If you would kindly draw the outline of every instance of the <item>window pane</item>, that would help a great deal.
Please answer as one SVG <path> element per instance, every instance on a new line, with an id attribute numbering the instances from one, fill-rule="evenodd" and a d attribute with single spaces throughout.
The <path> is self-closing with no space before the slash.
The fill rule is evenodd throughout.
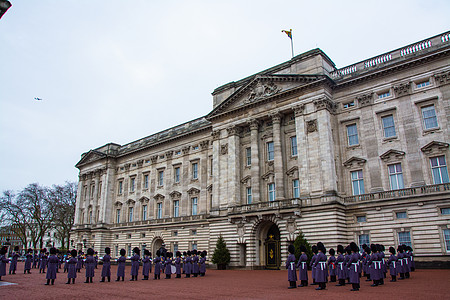
<path id="1" fill-rule="evenodd" d="M 269 142 L 268 144 L 267 142 L 267 146 L 268 160 L 270 161 L 274 159 L 274 146 L 273 142 Z"/>
<path id="2" fill-rule="evenodd" d="M 399 219 L 403 219 L 407 218 L 407 213 L 405 212 L 397 212 L 396 214 L 396 218 Z"/>
<path id="3" fill-rule="evenodd" d="M 450 208 L 441 208 L 441 214 L 444 215 L 450 215 Z"/>
<path id="4" fill-rule="evenodd" d="M 443 232 L 444 234 L 444 238 L 446 250 L 448 253 L 450 250 L 450 229 L 444 229 Z"/>
<path id="5" fill-rule="evenodd" d="M 398 234 L 399 240 L 399 244 L 403 244 L 408 246 L 412 246 L 411 243 L 410 233 L 409 231 L 407 232 L 399 232 Z"/>
<path id="6" fill-rule="evenodd" d="M 432 106 L 424 107 L 423 106 L 422 110 L 424 125 L 425 129 L 434 128 L 438 127 L 436 115 L 434 105 L 430 105 Z"/>
<path id="7" fill-rule="evenodd" d="M 296 136 L 292 137 L 291 138 L 291 154 L 292 156 L 296 156 L 297 154 L 297 140 Z"/>
<path id="8" fill-rule="evenodd" d="M 381 118 L 383 119 L 382 120 L 383 128 L 384 132 L 384 136 L 385 138 L 397 136 L 396 135 L 394 121 L 394 119 L 392 115 Z"/>
<path id="9" fill-rule="evenodd" d="M 352 124 L 347 126 L 348 144 L 350 146 L 359 144 L 357 131 L 357 127 L 356 124 Z"/>

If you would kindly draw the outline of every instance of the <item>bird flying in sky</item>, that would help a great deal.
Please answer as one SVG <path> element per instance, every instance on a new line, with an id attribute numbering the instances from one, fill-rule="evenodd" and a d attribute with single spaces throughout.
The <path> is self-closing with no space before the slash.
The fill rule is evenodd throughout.
<path id="1" fill-rule="evenodd" d="M 42 100 L 42 98 L 35 97 L 34 99 L 38 101 Z"/>

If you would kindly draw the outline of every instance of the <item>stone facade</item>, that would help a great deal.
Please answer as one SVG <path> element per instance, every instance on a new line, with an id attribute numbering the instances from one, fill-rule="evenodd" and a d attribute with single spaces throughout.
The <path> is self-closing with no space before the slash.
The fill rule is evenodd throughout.
<path id="1" fill-rule="evenodd" d="M 94 247 L 101 253 L 106 246 L 112 247 L 115 256 L 121 248 L 128 250 L 136 246 L 154 251 L 163 243 L 171 250 L 185 250 L 195 248 L 213 253 L 218 236 L 223 235 L 232 256 L 231 265 L 252 268 L 279 266 L 281 259 L 287 256 L 287 247 L 301 231 L 312 244 L 321 241 L 328 247 L 355 242 L 381 243 L 388 246 L 409 243 L 415 250 L 416 260 L 449 260 L 450 246 L 450 186 L 448 178 L 450 127 L 450 45 L 449 32 L 338 70 L 332 61 L 319 48 L 299 55 L 286 62 L 238 81 L 221 86 L 213 92 L 213 109 L 208 115 L 122 146 L 111 143 L 83 154 L 77 165 L 80 171 L 75 223 L 71 237 L 79 248 Z"/>

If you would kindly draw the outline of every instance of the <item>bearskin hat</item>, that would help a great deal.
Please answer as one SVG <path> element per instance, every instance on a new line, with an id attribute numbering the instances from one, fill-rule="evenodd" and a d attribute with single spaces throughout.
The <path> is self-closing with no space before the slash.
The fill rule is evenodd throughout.
<path id="1" fill-rule="evenodd" d="M 368 254 L 372 253 L 371 252 L 371 251 L 370 247 L 367 247 L 363 250 Z"/>
<path id="2" fill-rule="evenodd" d="M 111 249 L 108 247 L 105 248 L 105 253 L 109 255 L 111 253 Z"/>
<path id="3" fill-rule="evenodd" d="M 192 256 L 190 255 L 192 254 L 190 250 L 188 250 L 187 253 L 188 256 Z"/>
<path id="4" fill-rule="evenodd" d="M 292 244 L 291 243 L 288 247 L 288 251 L 290 254 L 294 254 L 295 252 L 295 246 Z"/>
<path id="5" fill-rule="evenodd" d="M 349 246 L 351 250 L 351 251 L 355 252 L 355 253 L 359 251 L 359 249 L 355 242 L 351 242 Z"/>
<path id="6" fill-rule="evenodd" d="M 176 251 L 176 257 L 181 257 L 181 252 L 180 251 Z"/>
<path id="7" fill-rule="evenodd" d="M 182 254 L 184 255 L 182 256 L 184 256 L 188 255 L 187 254 L 186 250 L 185 252 L 184 250 Z"/>
<path id="8" fill-rule="evenodd" d="M 204 252 L 200 252 L 200 255 L 203 259 L 205 257 L 205 253 Z"/>
<path id="9" fill-rule="evenodd" d="M 400 245 L 397 247 L 397 251 L 400 253 L 403 253 L 403 249 L 402 245 Z"/>
<path id="10" fill-rule="evenodd" d="M 395 255 L 396 251 L 395 250 L 393 247 L 389 247 L 389 252 Z"/>
<path id="11" fill-rule="evenodd" d="M 367 244 L 364 244 L 361 246 L 364 251 L 367 247 Z"/>
<path id="12" fill-rule="evenodd" d="M 6 254 L 8 248 L 5 246 L 3 246 L 0 250 L 0 255 L 2 255 Z"/>
<path id="13" fill-rule="evenodd" d="M 407 251 L 408 251 L 412 252 L 413 250 L 411 246 L 407 246 Z"/>
<path id="14" fill-rule="evenodd" d="M 346 253 L 349 255 L 351 254 L 351 249 L 349 245 L 345 248 Z"/>
<path id="15" fill-rule="evenodd" d="M 318 247 L 315 245 L 313 245 L 312 248 L 312 252 L 315 254 L 319 253 L 318 252 Z"/>
<path id="16" fill-rule="evenodd" d="M 301 252 L 305 252 L 305 254 L 307 250 L 305 245 L 300 245 L 300 250 Z"/>
<path id="17" fill-rule="evenodd" d="M 87 255 L 92 255 L 90 256 L 94 255 L 94 249 L 90 248 L 88 248 L 87 251 Z"/>
<path id="18" fill-rule="evenodd" d="M 134 247 L 136 248 L 133 248 L 133 253 L 137 253 L 136 254 L 140 255 L 140 249 L 138 247 Z"/>
<path id="19" fill-rule="evenodd" d="M 57 250 L 56 252 L 56 248 L 52 247 L 53 248 L 50 248 L 49 252 L 50 250 L 50 254 L 56 254 Z"/>
<path id="20" fill-rule="evenodd" d="M 381 250 L 383 252 L 385 252 L 385 246 L 382 244 L 380 244 Z"/>
<path id="21" fill-rule="evenodd" d="M 46 250 L 48 249 L 45 248 L 41 249 L 42 254 L 43 253 L 46 253 L 48 251 Z"/>
<path id="22" fill-rule="evenodd" d="M 157 250 L 156 252 L 156 256 L 160 256 L 161 254 L 160 250 Z"/>
<path id="23" fill-rule="evenodd" d="M 319 250 L 323 253 L 326 253 L 326 249 L 323 243 L 322 242 L 318 242 L 317 244 L 318 250 Z"/>
<path id="24" fill-rule="evenodd" d="M 203 252 L 206 258 L 207 254 L 207 251 L 205 249 Z"/>
<path id="25" fill-rule="evenodd" d="M 72 257 L 76 257 L 77 255 L 77 250 L 73 249 L 74 250 L 71 250 L 70 254 Z"/>
<path id="26" fill-rule="evenodd" d="M 333 256 L 335 255 L 335 251 L 332 247 L 329 251 L 329 253 L 332 257 Z"/>
<path id="27" fill-rule="evenodd" d="M 123 256 L 125 256 L 126 252 L 126 250 L 122 248 L 120 251 L 120 255 Z"/>
<path id="28" fill-rule="evenodd" d="M 337 252 L 343 254 L 344 253 L 344 249 L 342 245 L 339 244 L 337 247 Z"/>
<path id="29" fill-rule="evenodd" d="M 196 249 L 195 248 L 192 252 L 193 255 L 197 255 L 197 253 L 198 253 Z"/>
<path id="30" fill-rule="evenodd" d="M 376 245 L 375 244 L 371 244 L 370 247 L 371 251 L 374 253 L 378 251 L 378 249 Z"/>

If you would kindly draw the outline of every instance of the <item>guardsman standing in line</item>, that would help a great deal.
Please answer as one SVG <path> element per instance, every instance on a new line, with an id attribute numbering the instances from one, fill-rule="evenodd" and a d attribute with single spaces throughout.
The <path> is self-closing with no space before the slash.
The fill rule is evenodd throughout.
<path id="1" fill-rule="evenodd" d="M 396 282 L 397 270 L 397 258 L 395 255 L 396 252 L 394 248 L 390 246 L 389 251 L 391 254 L 388 261 L 387 265 L 389 266 L 389 269 L 391 277 L 391 282 Z"/>
<path id="2" fill-rule="evenodd" d="M 195 248 L 192 253 L 193 253 L 192 263 L 193 267 L 192 272 L 195 278 L 196 277 L 197 277 L 199 272 L 199 268 L 198 263 L 199 259 L 197 255 L 197 251 Z"/>
<path id="3" fill-rule="evenodd" d="M 346 266 L 344 266 L 345 257 L 344 256 L 344 249 L 342 245 L 338 245 L 337 248 L 337 250 L 338 256 L 336 260 L 337 266 L 337 270 L 338 284 L 335 286 L 345 286 L 345 278 L 346 280 L 345 270 Z"/>
<path id="4" fill-rule="evenodd" d="M 318 242 L 317 245 L 318 254 L 317 255 L 314 266 L 316 267 L 316 282 L 320 286 L 315 290 L 322 290 L 326 289 L 327 275 L 328 272 L 327 267 L 327 258 L 325 254 L 326 250 L 322 242 Z"/>
<path id="5" fill-rule="evenodd" d="M 82 264 L 83 266 L 82 251 L 80 250 L 79 249 L 77 259 L 77 263 L 76 268 L 77 272 L 81 272 Z"/>
<path id="6" fill-rule="evenodd" d="M 161 267 L 161 261 L 160 254 L 160 250 L 157 250 L 156 255 L 156 256 L 153 261 L 154 265 L 155 265 L 154 274 L 154 280 L 160 279 Z"/>
<path id="7" fill-rule="evenodd" d="M 181 278 L 181 265 L 182 261 L 181 257 L 181 253 L 182 252 L 178 251 L 176 253 L 175 265 L 176 269 L 176 278 Z"/>
<path id="8" fill-rule="evenodd" d="M 172 252 L 167 252 L 166 259 L 164 262 L 165 271 L 166 277 L 165 279 L 171 279 L 172 269 Z"/>
<path id="9" fill-rule="evenodd" d="M 316 266 L 315 268 L 317 258 L 318 250 L 316 245 L 313 245 L 312 247 L 312 251 L 314 254 L 311 259 L 310 264 L 310 266 L 312 270 L 312 275 L 313 283 L 310 285 L 317 285 L 316 280 Z"/>
<path id="10" fill-rule="evenodd" d="M 91 248 L 88 248 L 87 253 L 86 260 L 85 258 L 86 274 L 86 279 L 85 283 L 93 283 L 93 279 L 95 270 L 95 264 L 96 264 L 94 256 L 95 251 Z"/>
<path id="11" fill-rule="evenodd" d="M 125 269 L 126 258 L 125 256 L 126 252 L 125 249 L 121 249 L 120 251 L 120 255 L 121 255 L 117 260 L 118 264 L 117 273 L 117 277 L 116 281 L 120 281 L 120 279 L 121 277 L 123 282 L 124 281 Z"/>
<path id="12" fill-rule="evenodd" d="M 139 269 L 140 255 L 140 249 L 137 247 L 136 246 L 133 250 L 134 255 L 130 258 L 131 262 L 131 277 L 132 277 L 130 281 L 136 281 L 138 276 Z"/>
<path id="13" fill-rule="evenodd" d="M 32 251 L 33 250 L 29 249 L 27 255 L 26 253 L 26 258 L 24 268 L 24 274 L 26 273 L 31 274 L 30 270 L 31 270 L 33 259 Z"/>
<path id="14" fill-rule="evenodd" d="M 45 285 L 49 285 L 51 280 L 51 285 L 54 285 L 54 282 L 56 278 L 56 275 L 58 267 L 59 260 L 57 256 L 56 257 L 56 252 L 57 252 L 56 248 L 52 247 L 51 249 L 50 247 L 50 255 L 48 259 L 48 267 L 46 276 L 47 282 Z"/>
<path id="15" fill-rule="evenodd" d="M 144 255 L 141 261 L 142 261 L 143 265 L 143 277 L 145 277 L 141 280 L 148 280 L 151 266 L 152 263 L 150 258 L 150 254 L 149 250 L 145 249 L 144 250 Z"/>
<path id="16" fill-rule="evenodd" d="M 108 280 L 108 282 L 110 282 L 111 270 L 111 264 L 110 262 L 111 258 L 110 253 L 111 251 L 109 247 L 106 247 L 105 250 L 105 254 L 101 259 L 103 262 L 102 268 L 102 272 L 101 277 L 102 275 L 102 280 L 99 282 L 105 282 L 105 276 Z"/>
<path id="17" fill-rule="evenodd" d="M 5 246 L 3 246 L 0 250 L 0 281 L 2 280 L 1 278 L 6 275 L 6 263 L 7 265 L 10 260 L 7 258 L 6 254 L 8 250 L 9 249 Z"/>
<path id="18" fill-rule="evenodd" d="M 9 274 L 15 274 L 15 273 L 17 269 L 17 263 L 19 256 L 20 256 L 18 252 L 19 252 L 19 247 L 17 246 L 15 246 L 14 251 L 12 254 L 12 258 L 10 263 Z"/>
<path id="19" fill-rule="evenodd" d="M 46 253 L 47 252 L 46 248 L 45 248 L 41 250 L 42 254 L 40 262 L 40 272 L 38 273 L 45 273 L 45 270 L 47 266 L 47 263 L 48 257 Z"/>
<path id="20" fill-rule="evenodd" d="M 191 250 L 187 251 L 187 254 L 185 258 L 184 270 L 185 272 L 185 278 L 190 278 L 190 277 L 192 270 L 192 265 Z"/>
<path id="21" fill-rule="evenodd" d="M 286 262 L 286 269 L 288 269 L 288 277 L 289 285 L 288 289 L 292 289 L 297 288 L 296 282 L 297 280 L 297 276 L 295 262 L 295 257 L 294 252 L 295 254 L 295 248 L 292 244 L 288 246 L 288 250 L 289 254 L 287 259 Z"/>
<path id="22" fill-rule="evenodd" d="M 307 249 L 306 249 L 305 245 L 300 245 L 300 249 L 301 253 L 300 257 L 298 261 L 297 267 L 299 270 L 299 280 L 301 281 L 300 285 L 297 286 L 300 287 L 308 286 L 308 275 L 307 271 L 308 269 L 307 264 L 307 260 L 308 258 L 306 253 Z"/>
<path id="23" fill-rule="evenodd" d="M 352 252 L 348 261 L 349 274 L 350 282 L 352 285 L 352 287 L 351 291 L 359 291 L 360 286 L 359 267 L 359 254 L 358 256 L 359 249 L 355 242 L 351 242 L 350 244 L 350 248 Z"/>
<path id="24" fill-rule="evenodd" d="M 332 247 L 329 251 L 330 256 L 328 260 L 328 264 L 330 275 L 330 282 L 336 282 L 336 262 L 335 251 Z"/>
<path id="25" fill-rule="evenodd" d="M 68 260 L 67 265 L 68 263 L 68 276 L 67 274 L 68 280 L 66 284 L 70 284 L 71 279 L 72 279 L 72 283 L 75 284 L 75 280 L 77 276 L 77 267 L 76 269 L 77 263 L 77 250 L 73 249 L 71 252 L 71 256 Z"/>
<path id="26" fill-rule="evenodd" d="M 202 251 L 200 255 L 201 257 L 199 261 L 199 272 L 201 277 L 204 277 L 206 272 L 206 259 L 207 251 L 205 250 L 203 251 Z"/>

